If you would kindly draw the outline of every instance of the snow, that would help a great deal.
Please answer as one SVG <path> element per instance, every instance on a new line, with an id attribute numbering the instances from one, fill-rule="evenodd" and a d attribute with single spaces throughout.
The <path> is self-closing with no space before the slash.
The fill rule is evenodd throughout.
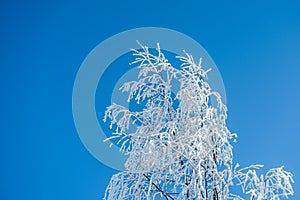
<path id="1" fill-rule="evenodd" d="M 234 186 L 241 187 L 246 197 L 252 200 L 276 200 L 293 194 L 292 184 L 292 173 L 284 171 L 282 167 L 270 169 L 265 175 L 257 176 L 257 171 L 262 165 L 252 165 L 241 169 L 237 163 L 233 168 L 232 143 L 236 142 L 237 134 L 229 131 L 226 125 L 227 109 L 223 103 L 220 94 L 216 91 L 212 91 L 207 81 L 209 70 L 204 70 L 202 66 L 202 59 L 196 64 L 191 54 L 185 53 L 185 57 L 180 56 L 176 57 L 182 62 L 181 68 L 173 67 L 166 58 L 158 45 L 156 55 L 150 53 L 148 47 L 141 44 L 141 51 L 133 50 L 136 60 L 131 64 L 138 65 L 140 72 L 136 80 L 126 83 L 120 88 L 124 92 L 128 92 L 128 102 L 134 102 L 145 106 L 139 111 L 131 111 L 121 105 L 113 104 L 106 109 L 104 120 L 110 119 L 110 127 L 115 130 L 111 139 L 119 138 L 121 145 L 121 151 L 129 157 L 125 164 L 126 170 L 113 176 L 107 188 L 104 199 L 110 200 L 139 199 L 216 199 L 220 200 L 231 199 L 244 199 L 244 197 L 231 193 L 230 188 Z M 172 86 L 176 81 L 180 86 L 176 94 L 172 96 Z M 209 103 L 213 97 L 217 100 L 218 105 L 214 106 Z"/>

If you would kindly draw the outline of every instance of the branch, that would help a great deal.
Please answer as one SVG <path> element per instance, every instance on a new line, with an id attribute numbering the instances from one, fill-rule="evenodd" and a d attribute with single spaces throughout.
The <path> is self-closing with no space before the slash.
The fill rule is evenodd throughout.
<path id="1" fill-rule="evenodd" d="M 169 198 L 173 200 L 175 199 L 169 195 L 169 194 L 164 192 L 159 186 L 152 182 L 152 186 L 153 184 L 155 188 L 160 192 L 161 192 L 164 197 L 168 200 Z M 149 181 L 151 180 L 147 175 L 143 173 L 143 176 L 147 178 L 148 182 Z"/>

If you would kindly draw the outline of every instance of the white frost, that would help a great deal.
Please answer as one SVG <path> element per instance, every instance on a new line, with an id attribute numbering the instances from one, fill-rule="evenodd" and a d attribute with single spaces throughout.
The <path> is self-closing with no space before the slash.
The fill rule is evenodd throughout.
<path id="1" fill-rule="evenodd" d="M 232 186 L 241 186 L 244 193 L 251 200 L 277 200 L 281 197 L 286 197 L 293 194 L 292 183 L 292 174 L 283 170 L 283 167 L 271 169 L 264 175 L 258 176 L 256 171 L 262 165 L 254 165 L 239 169 L 238 164 L 233 168 L 232 142 L 235 142 L 237 135 L 230 132 L 226 126 L 227 110 L 218 92 L 212 90 L 206 80 L 209 70 L 202 69 L 202 58 L 197 65 L 191 54 L 185 53 L 185 57 L 176 57 L 182 62 L 181 69 L 173 68 L 157 45 L 157 56 L 150 53 L 148 47 L 141 45 L 142 51 L 133 50 L 136 59 L 132 64 L 138 65 L 140 72 L 136 80 L 124 84 L 120 89 L 124 92 L 128 92 L 128 101 L 132 101 L 145 106 L 142 110 L 133 112 L 122 106 L 113 104 L 106 109 L 104 120 L 109 119 L 111 123 L 110 127 L 116 129 L 110 139 L 118 138 L 121 145 L 121 151 L 129 157 L 125 165 L 126 170 L 113 176 L 107 188 L 104 199 L 110 200 L 143 199 L 180 199 L 219 200 L 232 199 L 239 200 L 245 198 L 229 192 Z M 177 93 L 173 96 L 171 91 L 173 82 L 178 82 L 180 87 Z M 218 104 L 215 108 L 210 103 L 211 98 L 217 99 Z"/>

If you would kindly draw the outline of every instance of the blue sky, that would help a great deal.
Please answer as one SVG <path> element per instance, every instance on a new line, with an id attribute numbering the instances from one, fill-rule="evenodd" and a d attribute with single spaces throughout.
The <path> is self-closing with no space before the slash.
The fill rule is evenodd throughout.
<path id="1" fill-rule="evenodd" d="M 1 116 L 0 165 L 0 199 L 6 200 L 23 199 L 69 199 L 76 200 L 101 198 L 110 178 L 116 171 L 105 166 L 91 156 L 82 144 L 77 134 L 72 117 L 72 90 L 76 74 L 83 60 L 92 49 L 102 41 L 115 34 L 133 28 L 151 26 L 170 28 L 181 32 L 191 37 L 200 43 L 212 57 L 221 72 L 227 93 L 228 117 L 228 125 L 231 131 L 238 133 L 239 137 L 234 149 L 234 160 L 244 166 L 254 163 L 264 163 L 266 169 L 285 165 L 286 170 L 293 172 L 295 181 L 294 187 L 295 195 L 289 199 L 300 199 L 300 165 L 299 146 L 300 80 L 300 4 L 295 1 L 286 2 L 278 1 L 188 1 L 184 2 L 168 1 L 163 2 L 154 0 L 146 3 L 138 1 L 0 1 L 0 8 L 0 78 L 1 95 L 0 102 Z"/>

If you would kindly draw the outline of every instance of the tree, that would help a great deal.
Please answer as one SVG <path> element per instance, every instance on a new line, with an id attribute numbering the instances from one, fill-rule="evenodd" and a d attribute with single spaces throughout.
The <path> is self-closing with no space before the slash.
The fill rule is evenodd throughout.
<path id="1" fill-rule="evenodd" d="M 120 150 L 129 157 L 125 164 L 125 171 L 113 175 L 106 191 L 104 199 L 112 200 L 141 199 L 165 199 L 169 200 L 180 199 L 198 199 L 208 200 L 243 199 L 243 197 L 230 192 L 230 188 L 234 186 L 241 186 L 242 192 L 252 200 L 276 200 L 294 193 L 291 185 L 293 181 L 291 173 L 284 171 L 282 167 L 271 169 L 264 175 L 258 176 L 256 171 L 263 165 L 253 165 L 243 168 L 233 164 L 232 144 L 237 136 L 229 131 L 226 125 L 227 109 L 218 93 L 212 90 L 207 81 L 208 70 L 204 70 L 202 66 L 202 59 L 196 64 L 191 54 L 185 53 L 184 57 L 176 56 L 182 63 L 181 68 L 174 68 L 166 58 L 158 45 L 155 53 L 151 53 L 148 47 L 141 45 L 141 50 L 133 50 L 135 58 L 134 64 L 140 69 L 137 80 L 125 83 L 120 89 L 124 92 L 128 92 L 128 102 L 137 103 L 141 109 L 133 111 L 115 103 L 108 107 L 105 113 L 104 121 L 111 120 L 110 128 L 116 129 L 108 140 L 116 139 L 121 146 Z M 176 93 L 172 88 L 175 83 L 180 84 Z M 211 102 L 217 102 L 216 106 Z"/>

